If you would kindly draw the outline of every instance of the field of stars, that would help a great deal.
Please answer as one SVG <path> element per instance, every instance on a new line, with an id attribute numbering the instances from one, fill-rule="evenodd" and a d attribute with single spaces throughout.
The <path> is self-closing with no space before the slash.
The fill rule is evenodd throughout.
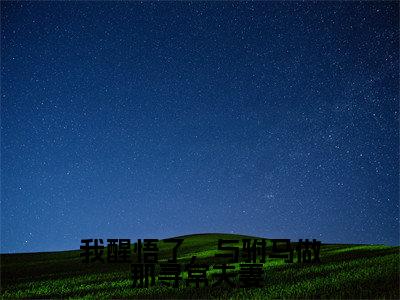
<path id="1" fill-rule="evenodd" d="M 364 243 L 399 245 L 399 2 L 385 2 L 118 2 L 58 2 L 1 1 L 1 253 L 48 251 L 78 249 L 84 238 L 163 238 L 196 233 L 239 233 L 270 238 L 317 239 L 324 243 Z"/>

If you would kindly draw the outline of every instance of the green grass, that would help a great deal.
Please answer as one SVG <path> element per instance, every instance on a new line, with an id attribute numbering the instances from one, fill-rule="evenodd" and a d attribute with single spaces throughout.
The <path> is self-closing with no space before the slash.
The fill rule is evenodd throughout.
<path id="1" fill-rule="evenodd" d="M 178 288 L 156 286 L 149 288 L 133 288 L 130 273 L 130 264 L 95 263 L 83 264 L 79 255 L 80 251 L 70 251 L 46 253 L 1 254 L 1 297 L 6 299 L 11 298 L 82 298 L 90 299 L 107 298 L 178 298 L 261 299 L 309 299 L 313 298 L 348 299 L 400 299 L 399 286 L 400 247 L 394 247 L 379 245 L 321 245 L 321 264 L 287 264 L 279 259 L 268 259 L 264 265 L 265 271 L 265 282 L 263 288 L 236 288 L 224 287 L 191 288 L 182 286 Z M 215 256 L 218 238 L 233 239 L 240 239 L 246 236 L 224 234 L 187 235 L 178 252 L 179 262 L 183 264 L 189 261 L 192 255 L 196 255 L 200 262 L 208 261 L 212 266 L 216 262 Z M 163 262 L 170 257 L 173 245 L 159 241 L 159 260 Z M 208 273 L 211 280 L 212 274 L 219 271 L 211 269 Z"/>

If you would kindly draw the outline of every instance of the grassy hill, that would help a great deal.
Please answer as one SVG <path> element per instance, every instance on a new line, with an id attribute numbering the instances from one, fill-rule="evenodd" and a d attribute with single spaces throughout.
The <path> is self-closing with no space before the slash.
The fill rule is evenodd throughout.
<path id="1" fill-rule="evenodd" d="M 112 298 L 240 298 L 249 299 L 326 298 L 400 299 L 399 286 L 400 247 L 394 247 L 379 245 L 332 245 L 322 244 L 320 256 L 321 264 L 287 264 L 281 259 L 268 259 L 264 265 L 265 273 L 265 282 L 263 288 L 203 287 L 199 288 L 182 286 L 178 288 L 157 286 L 148 288 L 133 288 L 129 263 L 96 263 L 83 264 L 80 255 L 81 250 L 71 251 L 39 253 L 7 254 L 1 255 L 1 298 Z M 240 239 L 248 237 L 229 234 L 199 234 L 184 236 L 185 239 L 178 252 L 178 262 L 183 264 L 189 262 L 192 255 L 196 255 L 200 261 L 207 261 L 212 265 L 215 261 L 214 256 L 217 251 L 217 239 Z M 170 257 L 173 245 L 159 241 L 159 261 L 164 262 Z M 221 271 L 211 269 L 207 274 L 211 277 L 216 272 Z"/>

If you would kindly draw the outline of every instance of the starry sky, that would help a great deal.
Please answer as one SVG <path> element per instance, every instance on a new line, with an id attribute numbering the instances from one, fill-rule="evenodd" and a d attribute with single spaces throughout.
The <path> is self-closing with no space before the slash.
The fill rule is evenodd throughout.
<path id="1" fill-rule="evenodd" d="M 1 253 L 78 249 L 83 238 L 163 238 L 194 233 L 215 232 L 247 234 L 273 238 L 316 238 L 324 243 L 360 243 L 399 244 L 399 88 L 399 4 L 395 2 L 157 2 L 3 2 L 1 9 Z"/>

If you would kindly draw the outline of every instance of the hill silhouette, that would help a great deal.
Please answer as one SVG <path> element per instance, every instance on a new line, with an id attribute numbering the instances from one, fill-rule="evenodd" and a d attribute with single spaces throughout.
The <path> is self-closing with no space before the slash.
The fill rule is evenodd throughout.
<path id="1" fill-rule="evenodd" d="M 132 288 L 130 263 L 103 263 L 97 262 L 85 264 L 80 256 L 81 250 L 53 252 L 6 254 L 1 254 L 1 298 L 58 298 L 62 297 L 117 298 L 263 298 L 276 298 L 376 298 L 399 299 L 399 283 L 400 247 L 378 245 L 322 244 L 320 254 L 321 262 L 317 264 L 287 264 L 281 259 L 268 259 L 264 264 L 264 287 L 257 288 L 203 287 L 199 288 L 183 286 L 179 288 L 157 286 L 146 288 Z M 185 238 L 178 250 L 178 262 L 182 264 L 188 263 L 194 254 L 199 262 L 207 262 L 212 266 L 217 263 L 214 256 L 218 252 L 217 243 L 218 239 L 227 239 L 258 238 L 245 235 L 214 233 L 207 233 L 179 236 L 174 238 Z M 165 262 L 170 258 L 173 244 L 159 240 L 159 262 Z M 207 274 L 210 278 L 218 271 L 211 268 Z"/>

